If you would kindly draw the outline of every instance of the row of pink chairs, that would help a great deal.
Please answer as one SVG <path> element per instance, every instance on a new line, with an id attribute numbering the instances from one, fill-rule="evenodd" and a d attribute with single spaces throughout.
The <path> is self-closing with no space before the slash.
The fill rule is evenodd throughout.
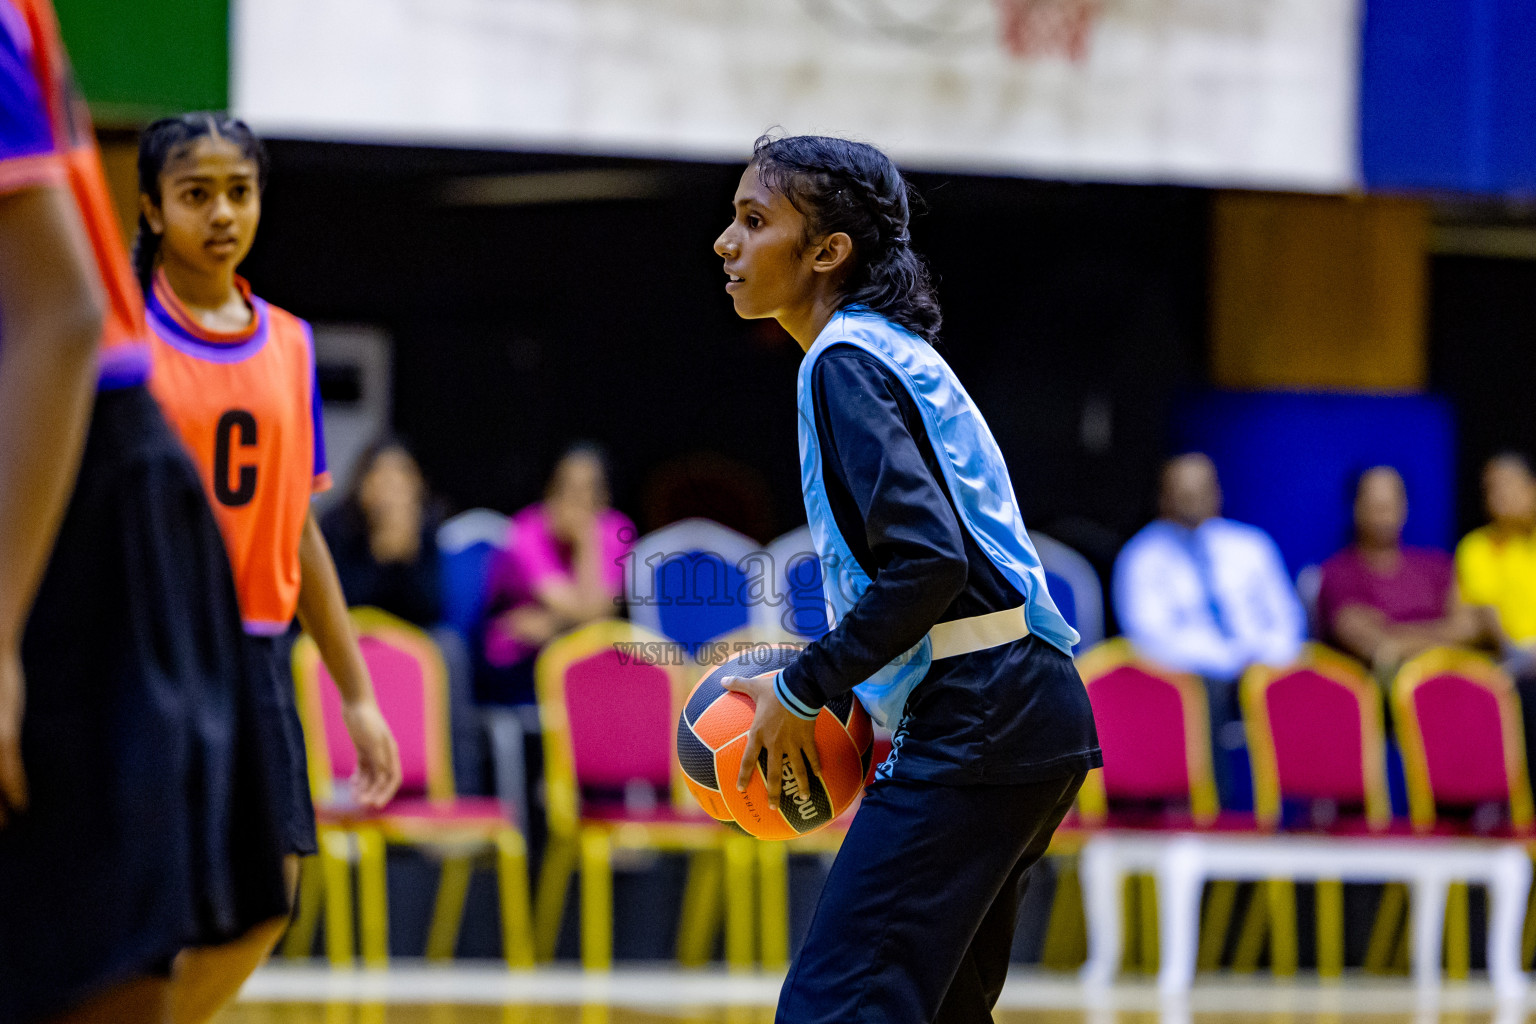
<path id="1" fill-rule="evenodd" d="M 426 633 L 377 609 L 353 609 L 352 619 L 384 713 L 400 746 L 404 780 L 399 794 L 383 811 L 366 812 L 348 803 L 342 783 L 356 767 L 335 690 L 312 640 L 303 636 L 294 649 L 293 666 L 320 832 L 320 855 L 306 865 L 298 915 L 284 943 L 287 955 L 307 957 L 323 915 L 328 956 L 337 967 L 351 964 L 356 945 L 369 966 L 383 966 L 388 959 L 387 849 L 395 845 L 416 847 L 442 863 L 439 889 L 426 941 L 427 959 L 442 960 L 453 956 L 474 863 L 489 856 L 497 869 L 505 956 L 509 967 L 525 967 L 553 957 L 572 875 L 580 875 L 580 956 L 586 969 L 607 969 L 612 963 L 612 877 L 616 860 L 668 851 L 690 855 L 690 870 L 678 930 L 678 955 L 685 964 L 704 964 L 724 918 L 727 959 L 734 968 L 750 967 L 755 954 L 756 843 L 707 817 L 681 786 L 673 745 L 678 711 L 698 670 L 673 663 L 663 637 L 630 623 L 607 619 L 571 632 L 546 646 L 535 667 L 542 725 L 549 838 L 535 896 L 530 898 L 525 836 L 509 807 L 494 799 L 454 794 L 446 673 L 441 655 Z"/>
<path id="2" fill-rule="evenodd" d="M 550 842 L 536 900 L 529 899 L 523 834 L 502 805 L 492 799 L 459 797 L 453 792 L 446 678 L 440 657 L 427 635 L 381 612 L 361 609 L 353 617 L 386 714 L 400 742 L 406 784 L 390 807 L 375 815 L 347 806 L 334 780 L 350 776 L 353 766 L 338 703 L 311 640 L 301 639 L 293 658 L 321 824 L 323 854 L 310 868 L 289 950 L 308 951 L 322 909 L 327 917 L 328 951 L 336 962 L 351 962 L 354 865 L 364 959 L 377 964 L 387 958 L 386 849 L 395 843 L 425 848 L 444 865 L 427 946 L 430 957 L 451 957 L 474 859 L 490 853 L 498 869 L 507 962 L 520 966 L 552 956 L 571 876 L 581 872 L 581 959 L 592 968 L 611 964 L 611 876 L 615 854 L 678 850 L 693 858 L 678 940 L 684 961 L 702 960 L 720 916 L 722 890 L 737 897 L 724 907 L 729 961 L 743 967 L 753 959 L 755 919 L 766 959 L 783 957 L 783 919 L 765 888 L 777 891 L 784 849 L 770 857 L 700 813 L 679 788 L 672 749 L 675 715 L 696 668 L 655 662 L 642 652 L 666 651 L 658 636 L 630 623 L 608 621 L 581 629 L 549 645 L 537 667 L 537 686 L 544 726 Z M 1361 665 L 1316 645 L 1295 666 L 1253 669 L 1242 681 L 1241 696 L 1255 780 L 1255 814 L 1222 814 L 1216 800 L 1204 691 L 1201 681 L 1148 664 L 1122 640 L 1096 646 L 1079 660 L 1105 750 L 1106 769 L 1091 774 L 1057 849 L 1066 853 L 1097 828 L 1276 829 L 1287 801 L 1313 802 L 1329 813 L 1309 815 L 1312 826 L 1337 832 L 1530 834 L 1533 818 L 1518 704 L 1511 681 L 1491 661 L 1464 651 L 1433 651 L 1405 665 L 1390 688 L 1392 715 L 1406 767 L 1411 813 L 1407 822 L 1392 819 L 1386 785 L 1383 695 Z M 1463 959 L 1454 925 L 1448 947 L 1453 965 Z M 1371 959 L 1384 964 L 1392 949 L 1374 941 Z M 1447 817 L 1441 810 L 1482 806 L 1484 813 Z M 801 846 L 836 847 L 837 833 Z M 1342 945 L 1331 937 L 1323 945 L 1332 958 Z"/>
<path id="3" fill-rule="evenodd" d="M 1510 677 L 1488 658 L 1469 650 L 1437 649 L 1411 660 L 1399 670 L 1386 696 L 1362 665 L 1322 645 L 1308 645 L 1298 663 L 1281 668 L 1255 666 L 1241 679 L 1240 696 L 1254 777 L 1255 814 L 1222 814 L 1216 800 L 1204 688 L 1199 679 L 1160 668 L 1139 657 L 1125 640 L 1111 640 L 1078 660 L 1094 711 L 1107 766 L 1083 787 L 1082 822 L 1157 827 L 1146 815 L 1117 816 L 1113 804 L 1158 801 L 1187 810 L 1162 822 L 1170 827 L 1279 827 L 1284 801 L 1324 801 L 1341 812 L 1313 819 L 1317 828 L 1529 834 L 1533 817 L 1518 696 Z M 1394 821 L 1387 792 L 1385 702 L 1390 701 L 1396 736 L 1404 758 L 1410 808 L 1409 821 Z M 1464 821 L 1444 817 L 1444 808 L 1498 809 L 1497 823 L 1484 812 Z"/>
<path id="4" fill-rule="evenodd" d="M 298 912 L 283 945 L 287 956 L 308 956 L 323 911 L 328 957 L 336 967 L 350 964 L 354 956 L 354 890 L 361 954 L 370 967 L 388 963 L 387 849 L 394 845 L 420 849 L 441 864 L 440 883 L 425 945 L 428 959 L 445 960 L 453 957 L 474 864 L 488 855 L 497 869 L 504 954 L 509 967 L 532 967 L 535 953 L 530 914 L 527 850 L 523 832 L 497 799 L 456 795 L 453 775 L 447 671 L 437 645 L 421 630 L 378 609 L 358 608 L 349 613 L 383 713 L 399 744 L 403 781 L 397 796 L 382 811 L 369 812 L 350 802 L 344 783 L 355 771 L 355 753 L 346 733 L 339 697 L 312 638 L 301 636 L 292 654 L 296 696 L 304 728 L 312 795 L 316 806 L 320 853 L 304 865 Z"/>
<path id="5" fill-rule="evenodd" d="M 1217 802 L 1204 686 L 1198 678 L 1160 668 L 1140 658 L 1127 641 L 1114 639 L 1078 659 L 1104 749 L 1105 768 L 1090 775 L 1058 847 L 1069 851 L 1096 828 L 1270 832 L 1281 827 L 1287 804 L 1304 807 L 1305 828 L 1336 834 L 1421 834 L 1535 838 L 1519 703 L 1512 680 L 1494 663 L 1471 651 L 1444 649 L 1427 652 L 1402 666 L 1385 695 L 1363 666 L 1323 645 L 1309 644 L 1299 662 L 1282 668 L 1255 666 L 1241 680 L 1240 697 L 1254 780 L 1254 814 L 1223 812 Z M 1402 953 L 1394 945 L 1405 894 L 1396 886 L 1387 888 L 1367 955 L 1367 967 L 1383 969 Z M 1448 917 L 1447 958 L 1453 976 L 1465 975 L 1469 954 L 1465 887 L 1453 891 Z M 1212 967 L 1219 958 L 1236 888 L 1211 894 L 1201 953 L 1202 967 Z M 1387 786 L 1387 705 L 1405 766 L 1410 812 L 1407 820 L 1393 818 Z M 1327 976 L 1342 970 L 1342 907 L 1319 907 L 1319 969 Z M 1236 958 L 1240 967 L 1256 964 L 1263 932 L 1251 916 Z M 1294 926 L 1270 930 L 1271 961 L 1277 968 L 1294 969 L 1295 949 L 1273 949 L 1277 933 L 1294 939 Z M 1342 891 L 1331 886 L 1318 900 L 1342 901 Z M 1528 924 L 1525 956 L 1529 959 L 1534 936 Z M 1142 967 L 1152 966 L 1144 949 Z"/>

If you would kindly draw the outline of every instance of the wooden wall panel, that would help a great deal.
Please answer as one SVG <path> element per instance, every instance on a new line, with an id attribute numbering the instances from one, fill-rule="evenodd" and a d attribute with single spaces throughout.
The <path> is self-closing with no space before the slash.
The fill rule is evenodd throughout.
<path id="1" fill-rule="evenodd" d="M 1382 391 L 1420 390 L 1425 386 L 1427 369 L 1425 325 L 1427 206 L 1411 199 L 1230 192 L 1217 196 L 1213 209 L 1211 371 L 1216 386 L 1240 389 L 1307 389 Z"/>
<path id="2" fill-rule="evenodd" d="M 98 136 L 104 171 L 125 243 L 131 247 L 136 232 L 138 215 L 137 160 L 138 145 L 137 134 L 129 131 L 103 131 Z"/>

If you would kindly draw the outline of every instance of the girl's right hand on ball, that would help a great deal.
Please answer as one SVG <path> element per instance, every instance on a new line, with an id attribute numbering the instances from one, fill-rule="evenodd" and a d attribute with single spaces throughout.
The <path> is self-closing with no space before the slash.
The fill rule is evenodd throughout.
<path id="1" fill-rule="evenodd" d="M 750 697 L 755 703 L 754 721 L 748 732 L 737 781 L 738 791 L 746 792 L 753 771 L 759 767 L 759 752 L 766 751 L 769 770 L 764 773 L 769 800 L 775 804 L 779 802 L 784 776 L 782 766 L 787 762 L 790 773 L 801 793 L 810 793 L 810 773 L 820 774 L 821 769 L 815 743 L 815 721 L 803 719 L 791 713 L 781 704 L 774 690 L 775 672 L 753 677 L 728 677 L 722 680 L 723 688 Z"/>

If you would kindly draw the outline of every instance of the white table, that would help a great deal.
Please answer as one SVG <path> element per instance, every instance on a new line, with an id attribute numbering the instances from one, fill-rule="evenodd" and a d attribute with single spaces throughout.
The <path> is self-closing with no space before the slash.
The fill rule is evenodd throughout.
<path id="1" fill-rule="evenodd" d="M 1522 998 L 1527 984 L 1521 961 L 1521 931 L 1532 879 L 1531 858 L 1523 842 L 1437 837 L 1356 837 L 1107 831 L 1093 835 L 1083 846 L 1079 868 L 1088 925 L 1089 957 L 1082 974 L 1086 983 L 1102 985 L 1112 982 L 1122 955 L 1121 895 L 1126 876 L 1135 873 L 1151 873 L 1157 882 L 1160 952 L 1159 989 L 1166 995 L 1188 992 L 1195 972 L 1201 895 L 1205 881 L 1284 879 L 1306 881 L 1405 882 L 1411 887 L 1413 973 L 1420 988 L 1433 989 L 1440 985 L 1442 937 L 1447 892 L 1452 882 L 1483 883 L 1489 892 L 1488 957 L 1490 979 L 1500 999 Z"/>

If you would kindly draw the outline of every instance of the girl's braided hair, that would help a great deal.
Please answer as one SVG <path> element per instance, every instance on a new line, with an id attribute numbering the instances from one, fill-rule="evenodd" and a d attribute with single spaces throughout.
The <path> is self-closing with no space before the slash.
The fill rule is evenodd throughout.
<path id="1" fill-rule="evenodd" d="M 794 136 L 775 138 L 766 134 L 755 141 L 752 162 L 765 186 L 783 195 L 807 219 L 807 240 L 841 231 L 847 233 L 854 242 L 853 268 L 842 285 L 846 304 L 861 304 L 932 343 L 937 341 L 942 317 L 927 263 L 911 247 L 909 228 L 911 205 L 918 197 L 891 160 L 877 148 L 866 144 L 825 136 Z"/>

